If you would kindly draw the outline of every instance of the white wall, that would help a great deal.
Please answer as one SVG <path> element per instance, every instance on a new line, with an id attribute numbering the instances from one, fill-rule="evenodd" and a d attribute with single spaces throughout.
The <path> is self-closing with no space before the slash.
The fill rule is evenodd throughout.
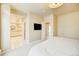
<path id="1" fill-rule="evenodd" d="M 30 13 L 29 16 L 29 40 L 30 42 L 38 40 L 41 40 L 41 31 L 43 30 L 34 30 L 34 23 L 42 24 L 41 23 L 43 19 L 41 19 L 43 18 L 38 15 L 36 15 L 32 13 Z M 27 35 L 27 34 L 26 33 L 26 35 Z"/>
<path id="2" fill-rule="evenodd" d="M 29 20 L 30 16 L 28 12 L 26 17 L 25 24 L 25 32 L 26 30 L 25 34 L 26 44 L 29 44 Z"/>
<path id="3" fill-rule="evenodd" d="M 58 17 L 58 36 L 61 36 L 66 37 L 79 39 L 79 12 L 74 12 L 72 13 L 66 14 L 59 16 Z"/>
<path id="4" fill-rule="evenodd" d="M 2 43 L 2 48 L 3 50 L 11 48 L 10 47 L 10 6 L 7 4 L 2 4 L 1 7 L 1 15 L 2 27 L 2 41 L 1 39 Z"/>

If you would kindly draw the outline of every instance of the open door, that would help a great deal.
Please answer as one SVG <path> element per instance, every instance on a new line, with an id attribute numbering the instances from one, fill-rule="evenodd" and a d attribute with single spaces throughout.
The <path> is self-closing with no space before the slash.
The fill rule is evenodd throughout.
<path id="1" fill-rule="evenodd" d="M 52 35 L 51 31 L 52 33 L 51 29 L 52 31 L 50 23 L 45 23 L 45 37 L 46 39 L 50 39 L 51 37 L 51 33 Z"/>
<path id="2" fill-rule="evenodd" d="M 42 25 L 42 36 L 41 34 L 42 40 L 50 39 L 52 36 L 52 27 L 50 23 L 48 22 L 43 22 Z"/>
<path id="3" fill-rule="evenodd" d="M 24 23 L 23 19 L 20 15 L 12 14 L 11 14 L 10 27 L 10 36 L 11 44 L 11 48 L 14 49 L 19 47 L 23 45 L 24 41 L 24 33 L 25 35 L 24 30 Z"/>

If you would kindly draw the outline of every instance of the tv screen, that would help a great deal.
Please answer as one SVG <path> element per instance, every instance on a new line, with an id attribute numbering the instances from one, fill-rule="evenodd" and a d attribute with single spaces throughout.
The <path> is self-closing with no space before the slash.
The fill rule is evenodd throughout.
<path id="1" fill-rule="evenodd" d="M 40 24 L 35 23 L 34 26 L 34 30 L 41 30 L 42 28 L 41 29 L 42 25 Z"/>

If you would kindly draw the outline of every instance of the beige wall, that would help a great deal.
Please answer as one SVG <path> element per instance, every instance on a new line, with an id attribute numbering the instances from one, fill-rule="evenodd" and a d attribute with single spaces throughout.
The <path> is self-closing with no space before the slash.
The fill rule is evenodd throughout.
<path id="1" fill-rule="evenodd" d="M 41 31 L 43 30 L 34 30 L 34 23 L 36 23 L 41 24 L 41 23 L 43 20 L 43 18 L 38 15 L 31 13 L 29 13 L 29 20 L 28 18 L 29 22 L 29 40 L 30 42 L 38 40 L 41 40 Z M 27 30 L 27 29 L 26 28 L 26 30 Z"/>
<path id="2" fill-rule="evenodd" d="M 53 15 L 53 31 L 54 29 L 53 34 L 55 36 L 57 36 L 58 32 L 58 22 L 57 15 Z"/>
<path id="3" fill-rule="evenodd" d="M 1 48 L 1 3 L 0 5 L 0 50 Z"/>
<path id="4" fill-rule="evenodd" d="M 74 13 L 70 13 L 58 16 L 58 36 L 61 36 L 66 37 L 79 39 L 79 12 L 72 12 Z"/>
<path id="5" fill-rule="evenodd" d="M 2 45 L 1 43 L 2 47 L 3 50 L 10 49 L 10 8 L 9 4 L 1 4 L 1 22 L 2 28 L 1 26 L 2 34 L 2 39 L 1 41 Z"/>

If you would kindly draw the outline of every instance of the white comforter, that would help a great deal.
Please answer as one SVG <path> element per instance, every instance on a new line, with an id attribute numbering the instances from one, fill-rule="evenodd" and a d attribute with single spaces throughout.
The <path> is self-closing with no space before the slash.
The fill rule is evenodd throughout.
<path id="1" fill-rule="evenodd" d="M 54 37 L 53 39 L 49 39 L 39 44 L 38 44 L 31 48 L 31 49 L 28 55 L 31 56 L 79 56 L 79 40 L 75 39 L 62 38 L 58 37 Z"/>

